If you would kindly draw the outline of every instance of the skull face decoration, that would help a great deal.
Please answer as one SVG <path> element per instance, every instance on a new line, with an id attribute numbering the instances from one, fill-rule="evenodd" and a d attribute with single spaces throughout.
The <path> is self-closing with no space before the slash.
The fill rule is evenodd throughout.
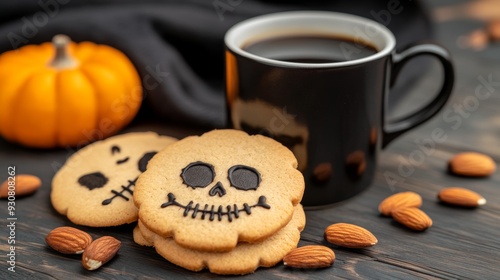
<path id="1" fill-rule="evenodd" d="M 188 137 L 162 150 L 151 161 L 147 169 L 138 179 L 134 193 L 134 200 L 139 209 L 140 220 L 148 228 L 163 237 L 173 237 L 176 242 L 184 247 L 204 251 L 229 251 L 239 242 L 255 242 L 270 236 L 286 225 L 291 219 L 294 209 L 302 197 L 304 189 L 304 181 L 302 175 L 297 169 L 297 162 L 291 151 L 276 141 L 260 135 L 250 136 L 242 131 L 232 130 L 215 130 L 200 136 Z"/>
<path id="2" fill-rule="evenodd" d="M 93 173 L 85 174 L 78 178 L 78 183 L 83 186 L 91 190 L 104 187 L 108 182 L 108 178 L 104 174 L 100 172 L 91 172 Z M 130 199 L 126 194 L 132 195 L 134 186 L 138 176 L 132 180 L 128 179 L 126 185 L 121 185 L 121 190 L 118 191 L 112 188 L 111 192 L 112 196 L 102 201 L 102 205 L 108 205 L 116 198 L 121 198 L 125 200 L 125 201 L 129 201 Z M 140 172 L 144 172 L 150 159 L 156 154 L 156 151 L 152 152 L 148 152 L 143 155 L 138 162 L 138 166 L 137 167 Z M 111 154 L 119 153 L 121 149 L 118 145 L 111 146 Z M 130 157 L 126 157 L 118 160 L 116 162 L 117 165 L 123 164 L 129 161 Z"/>
<path id="3" fill-rule="evenodd" d="M 92 226 L 114 226 L 132 222 L 137 220 L 137 210 L 132 200 L 135 184 L 139 174 L 145 171 L 149 160 L 160 150 L 177 140 L 172 138 L 158 135 L 151 132 L 145 133 L 130 133 L 109 138 L 90 145 L 82 149 L 69 158 L 65 164 L 54 177 L 51 196 L 52 204 L 57 211 L 68 216 L 71 221 L 77 224 Z"/>
<path id="4" fill-rule="evenodd" d="M 174 205 L 184 209 L 183 216 L 188 216 L 192 210 L 191 218 L 199 217 L 204 220 L 206 216 L 212 222 L 216 217 L 219 222 L 225 216 L 229 222 L 240 217 L 240 213 L 251 214 L 251 209 L 255 207 L 261 207 L 267 209 L 271 208 L 266 202 L 266 196 L 260 196 L 257 202 L 252 205 L 245 203 L 239 207 L 237 204 L 223 206 L 223 205 L 216 206 L 205 204 L 201 209 L 199 203 L 194 204 L 191 200 L 187 205 L 183 205 L 177 202 L 174 193 L 168 193 L 168 201 L 160 206 L 163 208 Z M 215 174 L 215 168 L 210 164 L 198 161 L 188 164 L 182 171 L 181 176 L 184 184 L 194 189 L 199 188 L 205 188 L 214 182 Z M 243 165 L 234 165 L 228 171 L 228 178 L 230 186 L 242 191 L 255 190 L 258 188 L 261 181 L 260 173 L 254 168 Z M 226 190 L 220 181 L 209 188 L 208 194 L 211 196 L 217 196 L 222 197 L 226 194 Z"/>

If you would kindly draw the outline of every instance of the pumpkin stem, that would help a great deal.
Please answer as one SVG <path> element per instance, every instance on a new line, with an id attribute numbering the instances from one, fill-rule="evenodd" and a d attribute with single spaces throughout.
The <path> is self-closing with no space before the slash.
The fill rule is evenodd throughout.
<path id="1" fill-rule="evenodd" d="M 53 37 L 52 42 L 55 49 L 55 53 L 54 58 L 50 61 L 49 66 L 50 66 L 59 70 L 71 68 L 75 68 L 78 64 L 76 60 L 69 54 L 68 49 L 68 45 L 71 41 L 69 37 L 65 35 L 60 34 Z"/>

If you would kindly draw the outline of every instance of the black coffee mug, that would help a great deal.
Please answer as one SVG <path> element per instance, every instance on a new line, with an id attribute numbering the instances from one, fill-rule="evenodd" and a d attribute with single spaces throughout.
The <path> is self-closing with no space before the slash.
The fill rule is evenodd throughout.
<path id="1" fill-rule="evenodd" d="M 237 24 L 226 33 L 226 88 L 229 120 L 234 128 L 244 130 L 251 134 L 264 134 L 279 141 L 292 150 L 298 160 L 298 168 L 303 172 L 306 186 L 302 203 L 307 206 L 324 206 L 350 198 L 368 187 L 372 182 L 376 166 L 377 155 L 390 141 L 432 117 L 443 107 L 452 91 L 454 79 L 453 67 L 448 51 L 442 47 L 430 43 L 414 45 L 399 53 L 395 52 L 395 38 L 387 28 L 376 22 L 356 16 L 338 13 L 306 11 L 271 14 L 250 19 Z M 439 93 L 431 102 L 416 112 L 390 123 L 386 121 L 387 96 L 402 67 L 411 59 L 421 55 L 430 55 L 440 60 L 444 70 L 444 80 Z M 316 47 L 317 41 L 326 43 L 326 47 Z M 329 49 L 337 57 L 328 57 Z M 314 45 L 311 50 L 303 42 Z M 336 50 L 331 44 L 339 44 Z"/>

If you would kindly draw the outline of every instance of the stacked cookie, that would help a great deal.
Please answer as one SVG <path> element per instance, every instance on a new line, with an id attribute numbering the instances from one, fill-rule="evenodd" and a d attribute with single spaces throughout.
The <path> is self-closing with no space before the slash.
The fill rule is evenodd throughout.
<path id="1" fill-rule="evenodd" d="M 305 221 L 304 211 L 299 203 L 304 192 L 304 180 L 301 173 L 297 170 L 297 161 L 291 152 L 281 144 L 269 138 L 257 135 L 251 136 L 243 132 L 234 130 L 214 130 L 203 135 L 188 137 L 168 146 L 152 158 L 147 169 L 137 180 L 133 197 L 135 204 L 139 210 L 139 221 L 134 233 L 134 239 L 139 245 L 154 246 L 158 253 L 171 262 L 190 270 L 197 271 L 207 268 L 213 273 L 222 274 L 244 274 L 252 272 L 260 266 L 268 267 L 280 262 L 289 251 L 297 246 Z"/>

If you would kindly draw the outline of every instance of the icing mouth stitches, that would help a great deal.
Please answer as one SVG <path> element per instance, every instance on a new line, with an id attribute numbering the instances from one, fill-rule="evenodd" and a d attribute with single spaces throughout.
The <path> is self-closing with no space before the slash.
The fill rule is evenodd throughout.
<path id="1" fill-rule="evenodd" d="M 127 197 L 122 193 L 127 192 L 132 195 L 133 195 L 133 192 L 132 187 L 134 187 L 138 177 L 133 180 L 128 180 L 128 185 L 126 186 L 121 185 L 122 190 L 121 191 L 111 190 L 111 192 L 115 195 L 110 198 L 106 199 L 102 201 L 102 205 L 107 205 L 111 203 L 115 198 L 120 197 L 126 200 L 127 201 L 129 201 L 129 198 Z"/>
<path id="2" fill-rule="evenodd" d="M 239 208 L 236 204 L 224 206 L 220 204 L 216 209 L 215 205 L 211 205 L 211 207 L 207 204 L 204 205 L 203 209 L 200 209 L 200 205 L 198 202 L 193 208 L 193 201 L 190 201 L 187 205 L 183 205 L 177 202 L 174 194 L 170 193 L 169 192 L 168 196 L 168 202 L 163 203 L 160 208 L 163 208 L 174 205 L 184 209 L 183 215 L 184 217 L 188 216 L 190 211 L 192 211 L 191 218 L 195 219 L 198 213 L 202 213 L 200 217 L 203 221 L 207 215 L 210 221 L 214 221 L 216 215 L 219 222 L 222 220 L 223 216 L 227 216 L 228 221 L 232 223 L 233 215 L 235 219 L 239 218 L 241 212 L 245 212 L 247 215 L 251 215 L 251 208 L 260 207 L 267 209 L 271 208 L 266 202 L 266 196 L 260 196 L 257 203 L 251 206 L 246 203 L 243 204 L 243 207 Z"/>

